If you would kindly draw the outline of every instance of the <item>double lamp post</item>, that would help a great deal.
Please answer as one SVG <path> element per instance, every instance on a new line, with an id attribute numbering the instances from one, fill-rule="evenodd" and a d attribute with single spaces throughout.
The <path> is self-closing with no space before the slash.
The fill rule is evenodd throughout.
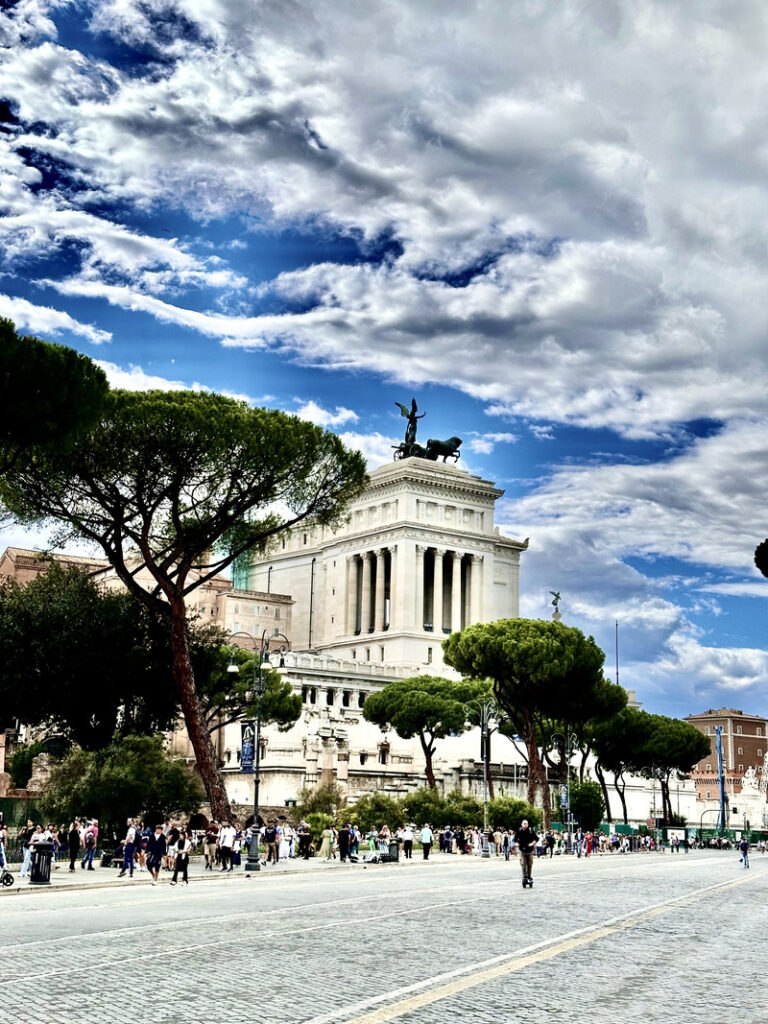
<path id="1" fill-rule="evenodd" d="M 253 763 L 254 782 L 253 822 L 245 867 L 245 871 L 260 871 L 259 841 L 260 837 L 259 817 L 260 797 L 261 724 L 263 699 L 266 689 L 265 667 L 270 667 L 270 641 L 275 638 L 282 638 L 288 646 L 290 643 L 285 635 L 279 632 L 270 633 L 266 628 L 262 634 L 261 641 L 257 649 L 258 661 L 254 661 L 253 670 L 253 691 L 246 691 L 246 699 L 251 700 L 255 697 L 256 711 L 255 722 L 244 722 L 242 728 L 241 770 L 247 771 L 249 763 Z M 256 638 L 242 630 L 230 636 L 230 640 L 237 636 L 247 636 L 256 646 Z M 233 675 L 239 674 L 239 667 L 233 659 L 228 667 L 228 672 Z M 280 666 L 284 666 L 283 649 L 280 654 Z M 249 741 L 252 745 L 252 750 L 247 750 Z"/>

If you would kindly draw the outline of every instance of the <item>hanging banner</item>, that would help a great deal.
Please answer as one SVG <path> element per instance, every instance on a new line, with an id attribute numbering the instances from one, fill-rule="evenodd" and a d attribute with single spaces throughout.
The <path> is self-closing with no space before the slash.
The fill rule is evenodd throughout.
<path id="1" fill-rule="evenodd" d="M 252 721 L 241 722 L 241 772 L 246 773 L 254 773 L 255 746 L 255 727 Z"/>

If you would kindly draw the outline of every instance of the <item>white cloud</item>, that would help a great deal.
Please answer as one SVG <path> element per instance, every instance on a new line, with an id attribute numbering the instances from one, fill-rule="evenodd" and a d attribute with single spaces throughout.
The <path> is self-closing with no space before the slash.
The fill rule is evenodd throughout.
<path id="1" fill-rule="evenodd" d="M 17 330 L 23 333 L 27 331 L 40 336 L 44 339 L 57 336 L 63 332 L 67 332 L 83 337 L 92 343 L 98 345 L 111 340 L 111 334 L 92 325 L 82 323 L 65 312 L 48 307 L 35 305 L 27 300 L 0 293 L 0 315 L 14 320 Z"/>
<path id="2" fill-rule="evenodd" d="M 323 408 L 311 399 L 295 411 L 299 417 L 323 427 L 337 427 L 347 423 L 359 421 L 359 417 L 354 411 L 337 406 L 333 412 Z"/>

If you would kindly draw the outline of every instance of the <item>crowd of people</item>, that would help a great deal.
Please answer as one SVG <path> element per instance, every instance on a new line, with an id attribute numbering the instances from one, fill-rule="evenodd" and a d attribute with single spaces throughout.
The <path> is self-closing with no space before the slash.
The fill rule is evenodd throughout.
<path id="1" fill-rule="evenodd" d="M 351 821 L 338 828 L 329 824 L 316 836 L 305 819 L 294 827 L 286 821 L 268 820 L 258 830 L 258 859 L 264 867 L 294 858 L 309 859 L 312 855 L 325 862 L 411 858 L 416 848 L 427 861 L 434 846 L 441 854 L 464 856 L 479 855 L 521 859 L 524 886 L 531 883 L 533 860 L 572 852 L 577 858 L 669 849 L 672 853 L 687 852 L 699 843 L 673 834 L 666 845 L 652 834 L 632 836 L 577 829 L 571 834 L 533 828 L 524 820 L 518 828 L 440 827 L 404 823 L 392 831 L 387 824 L 364 832 Z M 121 835 L 111 835 L 109 863 L 120 866 L 118 878 L 146 873 L 153 886 L 163 871 L 172 873 L 171 884 L 187 884 L 190 855 L 202 852 L 205 871 L 231 872 L 242 864 L 242 852 L 253 845 L 253 828 L 242 828 L 235 821 L 212 822 L 203 830 L 192 830 L 186 823 L 167 820 L 150 826 L 132 817 Z M 20 879 L 30 874 L 35 846 L 45 842 L 51 850 L 54 870 L 68 862 L 69 871 L 94 870 L 94 859 L 100 844 L 100 830 L 97 818 L 82 818 L 62 826 L 36 824 L 29 819 L 14 837 L 21 854 Z M 9 838 L 7 828 L 0 822 L 0 868 L 6 866 Z M 731 844 L 719 838 L 709 845 Z M 766 844 L 760 843 L 757 849 L 764 853 Z"/>

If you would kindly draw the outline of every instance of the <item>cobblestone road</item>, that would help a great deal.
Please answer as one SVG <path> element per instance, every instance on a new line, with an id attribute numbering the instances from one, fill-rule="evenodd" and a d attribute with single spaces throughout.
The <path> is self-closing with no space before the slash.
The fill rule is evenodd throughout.
<path id="1" fill-rule="evenodd" d="M 743 1024 L 764 1024 L 764 936 L 768 928 L 768 859 L 755 856 L 749 872 L 739 866 L 737 854 L 700 852 L 689 855 L 644 855 L 554 859 L 535 864 L 535 889 L 522 891 L 517 863 L 451 857 L 382 866 L 333 867 L 320 872 L 200 879 L 188 888 L 152 887 L 137 881 L 123 887 L 37 892 L 0 900 L 0 1018 L 13 1007 L 46 1007 L 59 1018 L 108 1014 L 109 1024 L 136 1024 L 137 1005 L 153 1023 L 276 1017 L 284 1024 L 443 1024 L 448 1018 L 490 1024 L 546 1019 L 554 1021 L 645 1022 L 660 1015 L 687 1024 L 734 1016 Z"/>

